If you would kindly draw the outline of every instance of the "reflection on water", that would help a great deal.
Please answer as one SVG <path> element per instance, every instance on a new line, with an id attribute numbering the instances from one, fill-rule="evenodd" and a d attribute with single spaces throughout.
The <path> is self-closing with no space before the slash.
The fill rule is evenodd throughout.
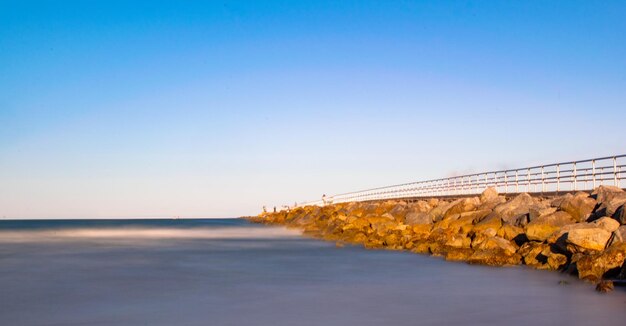
<path id="1" fill-rule="evenodd" d="M 399 252 L 369 251 L 353 247 L 335 248 L 334 244 L 300 237 L 296 231 L 252 225 L 242 220 L 208 220 L 187 222 L 177 221 L 54 222 L 45 221 L 0 223 L 0 325 L 390 325 L 509 324 L 514 325 L 543 324 L 560 325 L 621 324 L 626 317 L 626 292 L 620 289 L 608 295 L 597 294 L 590 285 L 557 273 L 536 271 L 525 268 L 493 268 L 446 262 L 436 258 Z M 559 285 L 559 280 L 566 280 L 569 285 Z"/>

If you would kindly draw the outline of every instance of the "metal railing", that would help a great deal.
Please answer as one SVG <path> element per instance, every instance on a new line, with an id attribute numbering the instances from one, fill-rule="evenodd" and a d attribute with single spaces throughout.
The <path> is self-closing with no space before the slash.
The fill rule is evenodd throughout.
<path id="1" fill-rule="evenodd" d="M 480 173 L 394 185 L 340 194 L 330 196 L 325 201 L 319 200 L 301 203 L 297 206 L 316 205 L 322 205 L 326 203 L 337 203 L 355 201 L 364 201 L 390 199 L 466 195 L 478 194 L 488 187 L 493 187 L 500 193 L 517 193 L 524 192 L 533 193 L 564 192 L 591 190 L 601 185 L 610 185 L 621 187 L 621 181 L 626 178 L 621 172 L 626 165 L 626 155 L 617 155 L 605 157 L 506 170 Z"/>

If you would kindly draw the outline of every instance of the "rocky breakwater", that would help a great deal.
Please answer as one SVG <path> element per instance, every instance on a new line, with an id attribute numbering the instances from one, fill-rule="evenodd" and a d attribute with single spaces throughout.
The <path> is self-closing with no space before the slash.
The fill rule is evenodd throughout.
<path id="1" fill-rule="evenodd" d="M 619 188 L 602 185 L 590 194 L 582 192 L 549 198 L 533 197 L 525 192 L 509 199 L 490 188 L 478 196 L 453 200 L 433 199 L 410 202 L 395 200 L 362 203 L 354 202 L 329 205 L 322 207 L 310 206 L 261 215 L 249 218 L 253 222 L 284 225 L 301 229 L 306 234 L 343 244 L 348 243 L 363 245 L 367 248 L 406 250 L 418 253 L 440 256 L 448 260 L 496 266 L 524 264 L 537 269 L 556 270 L 574 274 L 584 280 L 598 284 L 597 289 L 603 291 L 612 289 L 613 283 L 609 280 L 626 279 L 626 192 Z"/>

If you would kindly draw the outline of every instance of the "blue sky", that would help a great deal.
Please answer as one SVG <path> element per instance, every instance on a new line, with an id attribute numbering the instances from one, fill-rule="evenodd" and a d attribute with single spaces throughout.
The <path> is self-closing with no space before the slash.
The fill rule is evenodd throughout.
<path id="1" fill-rule="evenodd" d="M 0 1 L 0 216 L 21 218 L 186 216 L 201 217 L 226 217 L 257 213 L 262 205 L 280 205 L 358 189 L 456 174 L 626 153 L 626 2 L 618 1 L 206 1 Z"/>

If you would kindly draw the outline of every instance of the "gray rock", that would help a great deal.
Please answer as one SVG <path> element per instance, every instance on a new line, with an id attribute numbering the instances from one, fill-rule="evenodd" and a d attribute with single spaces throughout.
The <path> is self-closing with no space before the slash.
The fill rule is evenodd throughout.
<path id="1" fill-rule="evenodd" d="M 408 225 L 433 224 L 432 216 L 428 213 L 424 212 L 417 212 L 413 211 L 406 214 L 404 219 L 404 223 Z"/>
<path id="2" fill-rule="evenodd" d="M 579 192 L 573 196 L 569 196 L 564 199 L 559 206 L 560 210 L 564 211 L 570 214 L 575 220 L 579 222 L 583 222 L 587 220 L 591 214 L 596 205 L 596 200 L 590 197 L 587 193 Z"/>
<path id="3" fill-rule="evenodd" d="M 506 223 L 515 224 L 515 218 L 523 214 L 528 214 L 531 206 L 535 204 L 534 200 L 528 193 L 523 193 L 518 195 L 514 198 L 506 202 L 495 207 L 493 211 L 496 214 Z"/>
<path id="4" fill-rule="evenodd" d="M 626 204 L 626 192 L 621 189 L 617 187 L 611 186 L 601 186 L 595 189 L 592 195 L 596 198 L 598 205 L 594 213 L 594 217 L 613 216 L 621 205 Z"/>
<path id="5" fill-rule="evenodd" d="M 482 192 L 480 196 L 480 203 L 483 204 L 496 199 L 498 198 L 498 193 L 495 188 L 491 187 L 489 187 Z"/>

